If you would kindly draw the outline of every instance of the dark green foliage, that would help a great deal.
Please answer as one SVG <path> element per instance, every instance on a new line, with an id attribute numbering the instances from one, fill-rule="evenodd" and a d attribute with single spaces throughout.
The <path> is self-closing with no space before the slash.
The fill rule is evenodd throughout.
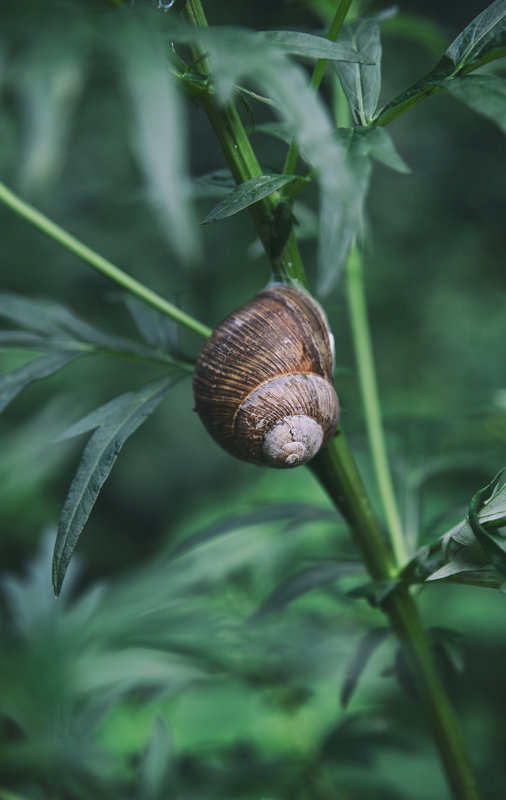
<path id="1" fill-rule="evenodd" d="M 467 25 L 477 6 L 438 10 L 442 23 L 427 19 L 427 7 L 384 9 L 348 21 L 335 44 L 309 31 L 328 29 L 330 3 L 282 4 L 209 4 L 210 29 L 197 32 L 181 22 L 177 4 L 22 0 L 0 10 L 0 180 L 142 282 L 213 325 L 273 277 L 246 214 L 236 213 L 268 198 L 273 201 L 267 256 L 278 260 L 291 233 L 301 242 L 312 289 L 318 287 L 336 337 L 337 382 L 345 425 L 378 516 L 382 512 L 363 439 L 364 427 L 344 306 L 343 270 L 352 240 L 363 239 L 374 344 L 389 447 L 411 561 L 390 581 L 370 581 L 337 513 L 306 471 L 274 476 L 234 462 L 208 442 L 192 410 L 190 381 L 177 381 L 193 364 L 202 341 L 132 295 L 110 293 L 111 285 L 1 206 L 2 274 L 0 349 L 0 509 L 2 577 L 0 607 L 0 800 L 241 800 L 427 800 L 447 797 L 405 656 L 395 644 L 381 607 L 402 582 L 418 591 L 433 651 L 453 696 L 488 797 L 499 796 L 504 786 L 504 601 L 505 563 L 506 486 L 502 472 L 506 439 L 504 368 L 504 173 L 505 92 L 500 57 L 506 53 L 506 3 L 497 0 Z M 238 100 L 263 174 L 236 187 L 199 104 Z M 330 60 L 319 94 L 309 87 L 311 61 Z M 187 44 L 201 46 L 212 72 L 201 76 Z M 294 140 L 300 153 L 289 175 L 283 172 L 287 147 Z M 384 125 L 436 92 L 438 96 L 386 130 Z M 81 455 L 71 438 L 92 431 Z M 51 590 L 51 553 L 56 539 L 53 573 L 57 602 Z M 87 520 L 90 528 L 69 560 Z"/>
<path id="2" fill-rule="evenodd" d="M 296 179 L 297 176 L 287 175 L 267 175 L 263 175 L 249 180 L 242 183 L 231 191 L 229 195 L 209 212 L 202 223 L 206 224 L 220 220 L 233 215 L 245 209 L 249 206 L 275 192 L 287 184 Z"/>
<path id="3" fill-rule="evenodd" d="M 55 546 L 52 575 L 55 594 L 59 593 L 69 563 L 76 544 L 101 489 L 125 442 L 154 410 L 175 382 L 175 378 L 162 378 L 135 392 L 129 392 L 111 401 L 85 417 L 61 434 L 60 439 L 72 438 L 96 428 L 85 449 L 77 471 L 74 477 L 62 510 Z"/>

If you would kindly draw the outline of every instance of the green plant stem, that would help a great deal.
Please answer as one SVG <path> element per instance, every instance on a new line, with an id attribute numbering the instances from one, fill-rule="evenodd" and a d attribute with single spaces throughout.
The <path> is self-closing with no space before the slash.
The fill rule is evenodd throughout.
<path id="1" fill-rule="evenodd" d="M 401 568 L 408 559 L 403 531 L 392 482 L 383 428 L 370 331 L 368 319 L 362 259 L 356 243 L 353 243 L 346 265 L 346 284 L 348 305 L 362 400 L 375 474 L 396 563 Z"/>
<path id="2" fill-rule="evenodd" d="M 199 99 L 207 115 L 235 181 L 239 184 L 247 180 L 262 175 L 263 171 L 257 159 L 235 105 L 230 102 L 222 106 L 218 106 L 212 93 L 208 92 Z M 282 253 L 274 257 L 271 253 L 271 239 L 275 213 L 282 195 L 277 192 L 255 203 L 248 208 L 258 234 L 271 263 L 273 277 L 307 286 L 306 275 L 294 233 L 290 232 Z M 200 0 L 187 0 L 183 10 L 184 14 L 191 23 L 199 27 L 207 27 L 207 22 Z M 206 77 L 209 73 L 209 65 L 204 51 L 195 44 L 190 49 L 195 60 L 194 69 Z"/>
<path id="3" fill-rule="evenodd" d="M 395 584 L 396 569 L 382 536 L 342 430 L 339 430 L 333 440 L 311 463 L 310 467 L 348 523 L 354 540 L 374 581 L 392 585 L 392 589 L 381 603 L 401 643 L 418 691 L 419 701 L 424 712 L 444 766 L 447 779 L 456 800 L 480 800 L 481 796 L 464 746 L 458 722 L 435 667 L 433 656 L 414 601 L 407 587 Z"/>
<path id="4" fill-rule="evenodd" d="M 169 302 L 126 273 L 66 231 L 32 206 L 24 201 L 0 182 L 0 201 L 4 202 L 9 208 L 28 221 L 48 236 L 114 282 L 182 325 L 200 335 L 207 338 L 212 332 L 208 327 Z"/>
<path id="5" fill-rule="evenodd" d="M 339 4 L 328 32 L 327 37 L 330 41 L 336 41 L 338 35 L 340 31 L 353 0 L 340 0 Z M 296 164 L 299 154 L 299 146 L 294 138 L 289 147 L 283 168 L 283 173 L 292 175 L 295 171 Z M 316 93 L 323 78 L 328 61 L 327 59 L 319 59 L 316 63 L 312 75 L 310 85 Z"/>

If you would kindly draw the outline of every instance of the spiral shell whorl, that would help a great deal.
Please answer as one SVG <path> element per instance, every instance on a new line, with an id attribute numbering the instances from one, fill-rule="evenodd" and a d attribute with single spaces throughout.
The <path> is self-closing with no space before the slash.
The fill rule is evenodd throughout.
<path id="1" fill-rule="evenodd" d="M 308 460 L 326 443 L 335 430 L 338 418 L 338 401 L 332 386 L 333 353 L 326 318 L 320 307 L 307 293 L 286 285 L 275 285 L 263 290 L 251 301 L 228 316 L 216 329 L 204 347 L 197 364 L 194 381 L 195 408 L 213 438 L 233 455 L 253 463 L 284 467 L 295 466 Z M 304 430 L 298 431 L 302 419 L 307 419 Z"/>

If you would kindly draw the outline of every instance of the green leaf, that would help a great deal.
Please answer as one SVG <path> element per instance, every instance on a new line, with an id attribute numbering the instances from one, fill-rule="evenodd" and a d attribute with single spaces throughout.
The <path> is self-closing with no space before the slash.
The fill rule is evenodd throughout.
<path id="1" fill-rule="evenodd" d="M 172 251 L 186 263 L 197 261 L 200 253 L 200 241 L 193 207 L 191 203 L 191 182 L 189 177 L 185 109 L 180 96 L 171 78 L 167 60 L 167 47 L 160 30 L 146 15 L 124 15 L 114 34 L 117 54 L 121 65 L 121 71 L 131 102 L 134 125 L 133 147 L 134 151 L 144 175 L 149 196 L 160 223 L 160 230 Z"/>
<path id="2" fill-rule="evenodd" d="M 174 768 L 173 748 L 166 720 L 159 714 L 155 719 L 152 735 L 142 756 L 139 767 L 140 778 L 138 796 L 140 800 L 161 800 L 169 795 L 170 782 Z"/>
<path id="3" fill-rule="evenodd" d="M 100 491 L 112 468 L 124 443 L 156 408 L 170 388 L 174 385 L 179 376 L 172 376 L 156 380 L 137 392 L 129 392 L 118 397 L 85 417 L 70 428 L 62 438 L 67 438 L 92 429 L 97 428 L 86 446 L 63 507 L 56 539 L 53 561 L 53 584 L 56 596 L 58 595 L 73 551 Z"/>
<path id="4" fill-rule="evenodd" d="M 69 308 L 59 303 L 43 298 L 32 298 L 12 293 L 0 293 L 0 317 L 10 321 L 20 327 L 50 336 L 65 334 L 70 335 L 75 339 L 93 342 L 98 341 L 103 341 L 104 334 L 94 327 L 83 321 Z"/>
<path id="5" fill-rule="evenodd" d="M 16 94 L 16 102 L 20 109 L 21 130 L 19 139 L 21 148 L 19 180 L 23 193 L 33 194 L 48 191 L 48 187 L 58 178 L 64 166 L 69 148 L 69 136 L 74 122 L 75 110 L 82 91 L 86 76 L 89 45 L 88 26 L 82 15 L 78 24 L 69 24 L 53 18 L 52 24 L 47 21 L 29 47 L 20 48 L 17 60 L 12 63 L 12 76 Z"/>
<path id="6" fill-rule="evenodd" d="M 442 540 L 442 549 L 445 563 L 426 578 L 427 582 L 448 579 L 463 583 L 499 589 L 504 582 L 503 561 L 506 550 L 506 539 L 502 536 L 493 534 L 494 529 L 506 525 L 506 480 L 502 480 L 502 471 L 489 485 L 475 494 L 471 503 L 468 517 L 445 534 Z"/>
<path id="7" fill-rule="evenodd" d="M 29 298 L 15 294 L 3 293 L 0 297 L 0 316 L 29 330 L 13 331 L 0 331 L 0 345 L 38 350 L 69 350 L 76 353 L 97 350 L 105 354 L 124 355 L 151 361 L 162 361 L 168 365 L 174 364 L 174 360 L 168 352 L 162 352 L 163 347 L 153 350 L 135 341 L 100 330 L 79 318 L 70 308 L 49 300 Z M 171 326 L 170 320 L 166 322 L 159 322 L 160 326 Z"/>
<path id="8" fill-rule="evenodd" d="M 469 108 L 493 122 L 506 134 L 506 79 L 495 75 L 472 75 L 460 78 L 453 78 L 444 82 L 443 86 L 455 98 L 466 104 Z"/>
<path id="9" fill-rule="evenodd" d="M 288 504 L 274 504 L 258 509 L 229 517 L 194 534 L 176 546 L 169 555 L 171 559 L 177 558 L 201 545 L 239 529 L 246 527 L 267 524 L 284 521 L 291 522 L 301 525 L 318 521 L 336 521 L 336 515 L 335 511 L 307 504 L 296 503 Z"/>
<path id="10" fill-rule="evenodd" d="M 496 0 L 476 17 L 456 38 L 447 49 L 445 54 L 459 70 L 482 59 L 485 54 L 506 44 L 506 0 Z"/>
<path id="11" fill-rule="evenodd" d="M 303 56 L 315 59 L 325 59 L 335 61 L 354 62 L 373 65 L 374 61 L 365 54 L 354 49 L 343 46 L 342 42 L 337 43 L 323 37 L 301 32 L 291 31 L 276 31 L 262 31 L 257 36 L 265 38 L 271 44 L 288 54 Z"/>
<path id="12" fill-rule="evenodd" d="M 339 279 L 352 243 L 358 232 L 362 221 L 362 212 L 372 170 L 372 161 L 352 134 L 346 161 L 346 181 L 343 180 L 340 190 L 336 192 L 332 184 L 323 183 L 321 190 L 320 228 L 319 235 L 321 253 L 321 265 L 317 280 L 317 293 L 324 297 L 335 287 Z"/>
<path id="13" fill-rule="evenodd" d="M 504 494 L 506 481 L 504 479 L 505 471 L 501 470 L 495 478 L 487 486 L 480 490 L 473 496 L 469 508 L 468 519 L 472 529 L 478 541 L 488 555 L 491 563 L 501 574 L 506 575 L 506 537 L 495 534 L 483 526 L 481 518 L 481 512 L 495 496 Z"/>
<path id="14" fill-rule="evenodd" d="M 279 611 L 295 599 L 306 594 L 314 589 L 323 587 L 333 583 L 339 578 L 348 575 L 364 573 L 364 568 L 361 562 L 342 560 L 329 560 L 304 568 L 281 583 L 268 597 L 254 614 L 253 620 Z"/>
<path id="15" fill-rule="evenodd" d="M 343 89 L 351 108 L 353 121 L 358 125 L 367 125 L 372 119 L 377 106 L 381 87 L 381 54 L 380 23 L 396 12 L 388 10 L 377 15 L 360 18 L 343 26 L 340 36 L 341 43 L 356 49 L 371 60 L 369 64 L 338 62 L 334 65 Z"/>
<path id="16" fill-rule="evenodd" d="M 286 143 L 286 144 L 290 144 L 294 136 L 294 132 L 289 124 L 282 122 L 274 122 L 274 121 L 257 124 L 255 124 L 254 128 L 249 131 L 251 134 L 258 133 L 262 133 L 277 139 Z"/>
<path id="17" fill-rule="evenodd" d="M 0 412 L 25 388 L 31 383 L 51 376 L 76 358 L 81 353 L 68 351 L 56 351 L 37 357 L 17 368 L 0 376 Z"/>
<path id="18" fill-rule="evenodd" d="M 145 303 L 131 294 L 124 294 L 123 300 L 139 332 L 152 347 L 159 351 L 180 355 L 179 334 L 180 328 L 175 321 Z"/>
<path id="19" fill-rule="evenodd" d="M 264 175 L 250 179 L 237 186 L 226 198 L 213 208 L 205 218 L 201 224 L 208 224 L 225 218 L 233 215 L 280 189 L 283 186 L 297 178 L 297 176 L 289 175 L 272 174 L 270 175 Z"/>
<path id="20" fill-rule="evenodd" d="M 358 645 L 354 655 L 347 667 L 340 695 L 341 707 L 346 708 L 357 686 L 361 676 L 371 657 L 376 650 L 391 633 L 389 628 L 382 627 L 371 630 L 362 637 Z"/>
<path id="21" fill-rule="evenodd" d="M 200 175 L 194 179 L 194 189 L 196 196 L 223 196 L 228 194 L 236 185 L 233 177 L 229 169 L 219 169 Z"/>
<path id="22" fill-rule="evenodd" d="M 362 213 L 372 171 L 372 157 L 401 173 L 410 172 L 409 168 L 397 152 L 389 133 L 382 127 L 357 127 L 337 130 L 337 138 L 343 148 L 347 150 L 346 161 L 346 178 L 337 192 L 330 185 L 328 197 L 326 183 L 322 187 L 322 196 L 320 216 L 320 232 L 321 246 L 324 250 L 323 261 L 317 283 L 318 294 L 326 296 L 334 287 L 338 281 L 352 242 L 359 231 L 362 221 Z"/>
<path id="23" fill-rule="evenodd" d="M 400 583 L 400 579 L 394 578 L 392 579 L 387 579 L 374 581 L 370 581 L 347 592 L 347 596 L 354 598 L 366 598 L 372 607 L 380 607 L 385 600 Z"/>
<path id="24" fill-rule="evenodd" d="M 357 149 L 357 153 L 363 153 L 363 155 L 369 155 L 386 166 L 400 173 L 406 174 L 411 172 L 409 167 L 399 154 L 395 147 L 392 137 L 384 127 L 357 127 L 352 129 L 355 140 L 354 145 Z"/>

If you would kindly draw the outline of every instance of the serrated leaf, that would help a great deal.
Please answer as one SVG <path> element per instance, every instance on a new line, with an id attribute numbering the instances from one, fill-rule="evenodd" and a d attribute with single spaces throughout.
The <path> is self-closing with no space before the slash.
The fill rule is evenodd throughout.
<path id="1" fill-rule="evenodd" d="M 335 582 L 339 578 L 348 575 L 363 573 L 364 569 L 362 562 L 341 560 L 331 560 L 307 567 L 294 574 L 280 584 L 269 596 L 255 613 L 252 619 L 256 619 L 279 611 L 294 600 L 317 588 L 323 587 Z"/>
<path id="2" fill-rule="evenodd" d="M 445 55 L 450 58 L 456 67 L 460 69 L 477 61 L 489 51 L 505 44 L 506 36 L 506 0 L 496 0 L 476 17 L 456 38 L 447 49 Z"/>
<path id="3" fill-rule="evenodd" d="M 377 106 L 381 87 L 381 54 L 380 23 L 393 13 L 384 12 L 378 15 L 360 18 L 343 26 L 340 35 L 340 40 L 344 45 L 354 48 L 369 58 L 373 64 L 336 62 L 334 66 L 351 109 L 354 124 L 366 126 L 372 119 Z"/>
<path id="4" fill-rule="evenodd" d="M 297 178 L 297 176 L 289 175 L 270 174 L 252 178 L 240 184 L 222 201 L 212 209 L 202 222 L 202 224 L 208 224 L 225 218 L 233 215 L 243 210 L 258 201 L 266 197 Z"/>
<path id="5" fill-rule="evenodd" d="M 453 97 L 462 102 L 471 109 L 494 123 L 506 134 L 506 80 L 496 75 L 472 75 L 460 78 L 453 78 L 444 82 L 444 87 Z"/>
<path id="6" fill-rule="evenodd" d="M 291 31 L 276 31 L 259 32 L 258 36 L 263 37 L 271 44 L 288 54 L 303 56 L 315 59 L 324 59 L 334 61 L 356 62 L 366 64 L 371 64 L 375 62 L 365 54 L 355 49 L 343 46 L 342 42 L 337 43 L 323 37 L 301 32 Z"/>
<path id="7" fill-rule="evenodd" d="M 371 657 L 376 650 L 391 633 L 390 629 L 382 627 L 370 631 L 363 636 L 360 641 L 352 658 L 347 667 L 341 690 L 340 697 L 341 707 L 346 708 L 357 686 L 361 676 Z"/>
<path id="8" fill-rule="evenodd" d="M 189 177 L 185 110 L 179 94 L 171 78 L 168 66 L 165 42 L 159 29 L 148 21 L 149 17 L 125 15 L 122 27 L 118 26 L 114 34 L 117 54 L 120 61 L 122 75 L 131 100 L 134 125 L 133 142 L 136 156 L 144 175 L 149 195 L 160 223 L 160 229 L 172 251 L 187 264 L 196 261 L 200 253 L 200 240 L 193 207 L 191 203 L 191 182 Z"/>
<path id="9" fill-rule="evenodd" d="M 98 427 L 86 446 L 63 507 L 56 539 L 53 560 L 53 587 L 57 596 L 59 592 L 73 551 L 100 491 L 112 468 L 124 443 L 155 409 L 179 377 L 172 376 L 156 380 L 137 392 L 129 392 L 120 396 L 94 412 L 73 426 L 73 436 L 90 429 L 90 426 Z"/>
<path id="10" fill-rule="evenodd" d="M 0 412 L 25 388 L 31 383 L 51 376 L 78 357 L 81 353 L 66 350 L 51 352 L 38 357 L 7 373 L 0 375 Z"/>

